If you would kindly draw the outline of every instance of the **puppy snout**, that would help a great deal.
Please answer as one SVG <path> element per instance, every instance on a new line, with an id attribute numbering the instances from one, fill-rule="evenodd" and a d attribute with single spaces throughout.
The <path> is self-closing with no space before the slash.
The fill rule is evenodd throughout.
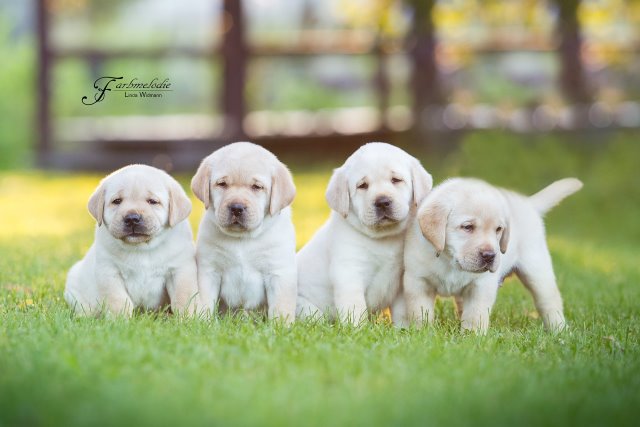
<path id="1" fill-rule="evenodd" d="M 385 196 L 380 196 L 375 199 L 374 206 L 379 210 L 384 210 L 388 209 L 391 205 L 392 201 L 389 197 Z"/>
<path id="2" fill-rule="evenodd" d="M 142 217 L 140 214 L 136 213 L 127 213 L 129 214 L 125 215 L 124 220 L 125 225 L 130 226 L 134 226 L 139 225 L 142 221 Z"/>
<path id="3" fill-rule="evenodd" d="M 228 208 L 230 212 L 233 216 L 238 217 L 242 216 L 246 210 L 246 206 L 244 204 L 238 203 L 233 203 L 228 206 Z"/>
<path id="4" fill-rule="evenodd" d="M 490 250 L 484 250 L 480 252 L 480 255 L 483 261 L 487 264 L 492 264 L 495 259 L 496 254 L 494 251 Z"/>

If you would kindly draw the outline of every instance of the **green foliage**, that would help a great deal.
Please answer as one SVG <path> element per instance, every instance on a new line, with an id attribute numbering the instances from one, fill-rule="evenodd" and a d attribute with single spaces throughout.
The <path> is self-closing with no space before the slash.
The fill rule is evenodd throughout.
<path id="1" fill-rule="evenodd" d="M 509 279 L 500 291 L 487 337 L 459 333 L 452 301 L 438 300 L 436 327 L 420 330 L 397 330 L 381 319 L 357 328 L 318 322 L 299 323 L 288 329 L 277 324 L 239 317 L 189 320 L 165 315 L 139 315 L 129 320 L 81 319 L 73 316 L 61 298 L 66 271 L 91 245 L 93 224 L 85 204 L 99 176 L 29 173 L 0 173 L 0 347 L 0 425 L 274 425 L 468 425 L 485 426 L 529 425 L 634 426 L 640 414 L 639 288 L 637 203 L 640 189 L 636 167 L 639 151 L 636 133 L 619 133 L 610 143 L 565 141 L 559 137 L 522 138 L 500 132 L 471 133 L 461 147 L 443 158 L 434 154 L 421 157 L 438 182 L 451 174 L 475 175 L 523 192 L 533 192 L 555 179 L 574 174 L 585 181 L 585 188 L 549 213 L 547 221 L 550 246 L 571 329 L 559 335 L 544 333 L 529 295 L 516 279 Z M 328 213 L 323 197 L 330 168 L 303 170 L 291 164 L 299 193 L 293 210 L 300 245 L 309 239 Z M 203 208 L 195 199 L 192 225 L 196 225 Z"/>
<path id="2" fill-rule="evenodd" d="M 2 19 L 0 19 L 0 50 L 3 60 L 2 66 L 0 66 L 0 107 L 0 170 L 28 165 L 32 142 L 36 132 L 31 124 L 35 119 L 35 83 L 36 79 L 35 68 L 35 54 L 31 48 L 32 44 L 28 40 L 21 39 L 17 41 L 11 40 L 10 35 L 2 30 Z"/>
<path id="3" fill-rule="evenodd" d="M 249 110 L 314 110 L 376 105 L 376 101 L 372 83 L 375 64 L 371 58 L 363 57 L 344 58 L 334 57 L 311 59 L 283 59 L 276 61 L 268 59 L 254 59 L 251 63 L 246 91 Z"/>

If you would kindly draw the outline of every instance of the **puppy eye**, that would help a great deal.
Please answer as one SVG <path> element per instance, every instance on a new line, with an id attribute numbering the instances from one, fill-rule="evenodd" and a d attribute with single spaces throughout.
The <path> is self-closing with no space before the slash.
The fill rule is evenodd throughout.
<path id="1" fill-rule="evenodd" d="M 116 205 L 120 205 L 122 202 L 122 198 L 117 198 L 112 201 L 112 204 Z"/>
<path id="2" fill-rule="evenodd" d="M 252 189 L 258 191 L 263 189 L 264 187 L 262 185 L 258 184 L 253 184 L 252 187 Z"/>
<path id="3" fill-rule="evenodd" d="M 369 188 L 368 183 L 364 182 L 360 184 L 356 187 L 359 189 L 365 190 Z"/>
<path id="4" fill-rule="evenodd" d="M 460 227 L 464 230 L 468 232 L 472 232 L 474 229 L 475 228 L 473 224 L 464 224 Z"/>
<path id="5" fill-rule="evenodd" d="M 395 184 L 402 182 L 404 181 L 402 179 L 393 177 L 391 180 L 392 183 Z"/>
<path id="6" fill-rule="evenodd" d="M 496 232 L 501 232 L 503 229 L 502 225 L 501 227 L 500 225 L 498 228 L 497 226 Z"/>
<path id="7" fill-rule="evenodd" d="M 216 184 L 218 187 L 225 188 L 227 187 L 227 183 L 223 181 L 219 181 L 221 182 L 217 182 Z"/>
<path id="8" fill-rule="evenodd" d="M 159 204 L 159 201 L 154 199 L 148 199 L 147 202 L 151 205 L 155 205 Z"/>

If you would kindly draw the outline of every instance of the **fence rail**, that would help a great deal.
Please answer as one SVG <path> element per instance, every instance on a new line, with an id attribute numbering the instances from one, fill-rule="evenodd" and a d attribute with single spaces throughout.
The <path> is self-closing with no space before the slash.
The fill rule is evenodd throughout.
<path id="1" fill-rule="evenodd" d="M 574 26 L 558 25 L 560 38 L 555 45 L 551 40 L 536 38 L 514 40 L 496 39 L 471 47 L 475 54 L 498 54 L 506 52 L 556 52 L 561 58 L 560 83 L 567 85 L 566 93 L 571 104 L 561 108 L 538 105 L 508 109 L 487 105 L 462 105 L 448 102 L 439 78 L 435 33 L 429 10 L 419 1 L 406 1 L 415 6 L 413 22 L 405 40 L 388 40 L 375 34 L 352 30 L 338 31 L 304 30 L 284 44 L 264 43 L 250 46 L 246 38 L 246 25 L 241 0 L 224 0 L 219 28 L 224 29 L 220 43 L 210 46 L 193 47 L 105 48 L 52 46 L 50 38 L 51 20 L 44 0 L 36 0 L 36 8 L 39 67 L 37 77 L 39 101 L 37 106 L 38 164 L 45 167 L 107 169 L 135 161 L 182 169 L 192 169 L 204 155 L 225 143 L 250 138 L 259 143 L 308 149 L 314 144 L 357 145 L 367 140 L 389 138 L 398 133 L 415 132 L 423 136 L 435 132 L 457 132 L 469 129 L 504 128 L 519 132 L 640 126 L 640 105 L 629 101 L 609 106 L 589 100 L 579 56 L 566 47 L 575 42 L 575 11 L 564 10 L 559 18 L 572 22 Z M 52 70 L 57 62 L 78 58 L 94 66 L 117 59 L 163 60 L 175 58 L 218 61 L 222 64 L 222 88 L 219 99 L 214 100 L 220 107 L 221 115 L 180 115 L 149 117 L 81 117 L 53 121 L 51 108 Z M 252 59 L 312 58 L 324 56 L 369 56 L 375 60 L 375 70 L 369 83 L 375 94 L 375 107 L 339 109 L 320 111 L 247 111 L 245 93 L 247 66 Z M 408 91 L 411 97 L 410 106 L 390 106 L 389 57 L 404 54 L 412 68 Z M 640 52 L 640 44 L 626 48 L 630 51 Z"/>

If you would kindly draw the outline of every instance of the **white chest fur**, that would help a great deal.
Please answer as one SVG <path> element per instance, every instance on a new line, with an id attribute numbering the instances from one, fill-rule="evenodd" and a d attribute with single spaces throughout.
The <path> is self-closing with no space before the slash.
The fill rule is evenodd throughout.
<path id="1" fill-rule="evenodd" d="M 354 282 L 362 282 L 366 304 L 370 310 L 379 310 L 390 305 L 399 291 L 401 281 L 403 241 L 401 236 L 378 239 L 373 239 L 362 235 L 354 231 L 349 230 L 353 235 L 353 239 L 342 239 L 335 241 L 329 252 L 332 252 L 333 286 L 350 286 Z"/>
<path id="2" fill-rule="evenodd" d="M 288 208 L 278 216 L 269 218 L 270 223 L 261 234 L 236 237 L 225 235 L 211 222 L 201 224 L 202 236 L 198 242 L 198 263 L 206 267 L 201 271 L 215 278 L 219 285 L 219 293 L 220 303 L 230 308 L 257 309 L 267 305 L 267 295 L 273 284 L 278 282 L 277 278 L 283 275 L 295 277 L 295 235 Z"/>
<path id="3" fill-rule="evenodd" d="M 226 305 L 232 308 L 237 308 L 254 309 L 263 306 L 266 302 L 265 283 L 267 278 L 265 272 L 259 270 L 256 266 L 255 260 L 248 259 L 247 255 L 235 250 L 232 254 L 227 253 L 228 258 L 224 263 L 224 270 L 220 264 L 221 278 L 221 285 L 220 294 L 222 299 Z"/>
<path id="4" fill-rule="evenodd" d="M 426 278 L 429 285 L 436 290 L 437 294 L 444 296 L 450 296 L 459 295 L 464 289 L 468 285 L 472 282 L 474 277 L 470 273 L 459 271 L 451 270 L 449 271 L 435 271 Z"/>
<path id="5" fill-rule="evenodd" d="M 156 308 L 169 300 L 166 291 L 166 283 L 168 279 L 168 273 L 166 268 L 156 268 L 152 265 L 145 265 L 142 263 L 135 268 L 127 267 L 121 269 L 121 274 L 125 284 L 128 293 L 135 306 L 138 306 L 149 309 Z"/>
<path id="6" fill-rule="evenodd" d="M 395 251 L 387 254 L 383 259 L 376 259 L 370 270 L 370 277 L 367 277 L 365 297 L 368 307 L 373 310 L 379 310 L 390 305 L 398 292 L 401 279 L 401 275 L 402 255 L 400 251 Z"/>

